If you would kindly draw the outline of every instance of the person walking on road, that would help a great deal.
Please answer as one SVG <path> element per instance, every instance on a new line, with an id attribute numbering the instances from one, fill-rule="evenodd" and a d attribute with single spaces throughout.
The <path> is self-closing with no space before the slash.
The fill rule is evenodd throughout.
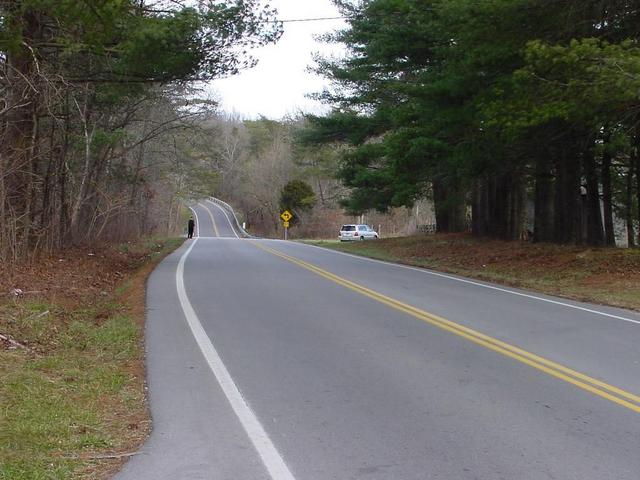
<path id="1" fill-rule="evenodd" d="M 193 216 L 191 216 L 188 222 L 188 238 L 193 238 L 194 230 L 195 226 L 195 222 L 194 221 Z"/>

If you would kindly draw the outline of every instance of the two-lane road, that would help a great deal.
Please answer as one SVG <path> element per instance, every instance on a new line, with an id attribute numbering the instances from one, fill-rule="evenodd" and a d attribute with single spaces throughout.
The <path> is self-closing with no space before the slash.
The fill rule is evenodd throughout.
<path id="1" fill-rule="evenodd" d="M 208 201 L 192 207 L 197 216 L 199 237 L 165 260 L 150 278 L 148 290 L 147 354 L 153 433 L 141 454 L 131 459 L 117 478 L 122 479 L 395 479 L 508 479 L 637 480 L 640 476 L 640 314 L 571 302 L 425 271 L 363 259 L 292 242 L 239 239 L 224 211 Z"/>
<path id="2" fill-rule="evenodd" d="M 238 238 L 240 237 L 228 213 L 221 207 L 217 204 L 209 200 L 204 200 L 190 207 L 196 219 L 197 228 L 196 232 L 197 236 L 205 238 Z"/>

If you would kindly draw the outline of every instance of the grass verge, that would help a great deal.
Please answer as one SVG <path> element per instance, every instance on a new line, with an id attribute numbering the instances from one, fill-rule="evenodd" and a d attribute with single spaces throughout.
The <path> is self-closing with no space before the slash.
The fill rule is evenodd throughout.
<path id="1" fill-rule="evenodd" d="M 527 242 L 508 242 L 475 238 L 469 235 L 455 234 L 439 235 L 417 236 L 385 239 L 366 242 L 306 241 L 314 245 L 377 259 L 421 267 L 520 288 L 582 301 L 631 309 L 640 311 L 640 249 L 595 248 L 546 244 L 534 244 Z"/>
<path id="2" fill-rule="evenodd" d="M 35 293 L 9 299 L 0 303 L 0 333 L 4 338 L 0 346 L 0 480 L 93 479 L 107 478 L 144 441 L 150 428 L 145 395 L 143 356 L 143 339 L 145 284 L 148 274 L 158 262 L 182 243 L 182 239 L 161 240 L 156 239 L 95 252 L 73 252 L 29 269 L 34 284 L 44 276 L 51 284 L 60 283 L 61 289 L 35 289 Z M 48 267 L 57 263 L 66 267 L 53 271 Z M 12 282 L 27 282 L 30 277 L 24 275 Z"/>

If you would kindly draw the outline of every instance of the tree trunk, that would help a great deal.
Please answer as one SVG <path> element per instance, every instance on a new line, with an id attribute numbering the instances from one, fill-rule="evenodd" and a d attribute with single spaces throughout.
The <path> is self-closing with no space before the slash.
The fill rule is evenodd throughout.
<path id="1" fill-rule="evenodd" d="M 438 233 L 446 233 L 450 231 L 450 224 L 449 213 L 446 207 L 446 192 L 439 182 L 434 181 L 433 186 L 434 206 L 437 229 Z"/>
<path id="2" fill-rule="evenodd" d="M 34 164 L 37 136 L 37 112 L 42 92 L 38 89 L 39 73 L 35 67 L 35 53 L 26 46 L 42 40 L 42 24 L 40 15 L 35 9 L 20 2 L 8 2 L 6 8 L 14 14 L 9 16 L 11 25 L 2 25 L 20 33 L 22 38 L 20 50 L 15 47 L 3 52 L 5 67 L 3 74 L 3 83 L 5 87 L 4 104 L 11 109 L 4 116 L 3 134 L 0 144 L 0 157 L 4 158 L 3 184 L 5 207 L 3 222 L 8 222 L 5 227 L 9 231 L 8 242 L 14 260 L 28 253 L 31 238 L 34 207 L 35 183 L 34 173 L 37 168 Z"/>
<path id="3" fill-rule="evenodd" d="M 604 215 L 605 245 L 615 247 L 616 243 L 613 218 L 613 204 L 612 191 L 611 168 L 612 159 L 611 154 L 606 147 L 607 145 L 607 140 L 605 140 L 605 147 L 602 159 L 602 170 L 601 174 L 602 184 L 602 195 Z"/>
<path id="4" fill-rule="evenodd" d="M 0 155 L 0 262 L 4 265 L 9 264 L 9 258 L 12 257 L 10 250 L 11 239 L 10 230 L 11 228 L 7 211 L 8 197 L 5 186 L 5 177 L 4 173 L 6 169 L 5 163 L 7 159 L 2 155 Z"/>
<path id="5" fill-rule="evenodd" d="M 631 248 L 635 247 L 635 240 L 633 220 L 633 174 L 634 170 L 633 166 L 637 157 L 637 153 L 634 148 L 634 153 L 631 158 L 626 178 L 625 212 L 627 232 L 628 247 Z"/>
<path id="6" fill-rule="evenodd" d="M 489 222 L 488 218 L 489 208 L 489 197 L 487 181 L 483 179 L 475 181 L 473 192 L 472 213 L 472 233 L 476 236 L 487 236 L 489 233 Z"/>
<path id="7" fill-rule="evenodd" d="M 58 157 L 58 169 L 57 174 L 58 184 L 59 212 L 57 242 L 57 247 L 60 247 L 68 237 L 70 228 L 69 201 L 67 194 L 67 184 L 69 171 L 67 161 L 67 153 L 69 149 L 70 142 L 69 135 L 70 125 L 69 104 L 67 98 L 65 104 L 66 111 L 62 146 L 61 146 Z"/>
<path id="8" fill-rule="evenodd" d="M 442 185 L 440 182 L 434 181 L 433 185 L 434 199 L 434 205 L 437 227 L 437 231 L 441 233 L 448 233 L 461 232 L 466 230 L 465 204 L 457 192 L 453 192 L 448 188 Z"/>
<path id="9" fill-rule="evenodd" d="M 583 203 L 581 192 L 581 166 L 578 156 L 574 154 L 569 157 L 570 161 L 568 167 L 567 183 L 566 187 L 567 191 L 566 202 L 567 216 L 570 220 L 571 230 L 569 240 L 570 243 L 579 244 L 583 243 L 584 239 L 581 228 L 583 215 L 582 203 Z"/>
<path id="10" fill-rule="evenodd" d="M 567 183 L 566 178 L 567 174 L 566 169 L 566 161 L 562 157 L 556 158 L 556 176 L 554 198 L 554 241 L 558 243 L 566 243 L 569 236 L 567 232 L 567 223 L 568 223 L 565 198 L 567 195 L 565 188 Z"/>
<path id="11" fill-rule="evenodd" d="M 636 188 L 637 212 L 638 231 L 637 242 L 640 247 L 640 156 L 636 156 L 635 161 Z"/>
<path id="12" fill-rule="evenodd" d="M 504 176 L 497 175 L 487 179 L 487 231 L 489 236 L 503 239 L 507 239 L 509 207 L 509 182 L 505 180 Z"/>
<path id="13" fill-rule="evenodd" d="M 509 196 L 507 232 L 506 240 L 518 240 L 522 238 L 524 231 L 526 200 L 526 186 L 521 173 L 517 172 L 510 178 L 504 178 L 509 188 Z"/>
<path id="14" fill-rule="evenodd" d="M 89 179 L 92 173 L 91 168 L 91 151 L 95 128 L 95 124 L 90 132 L 89 125 L 90 120 L 89 97 L 90 94 L 88 82 L 85 86 L 84 99 L 84 104 L 82 108 L 76 99 L 74 99 L 75 104 L 81 119 L 84 139 L 84 162 L 80 180 L 80 184 L 71 214 L 71 227 L 72 235 L 77 236 L 80 223 L 80 215 L 86 196 L 89 185 Z"/>
<path id="15" fill-rule="evenodd" d="M 582 211 L 580 201 L 580 164 L 574 152 L 576 147 L 570 144 L 564 146 L 556 162 L 557 179 L 555 185 L 555 198 L 554 207 L 555 215 L 554 222 L 555 238 L 558 243 L 572 243 L 576 244 L 581 242 L 581 223 Z"/>
<path id="16" fill-rule="evenodd" d="M 0 155 L 3 159 L 3 186 L 6 208 L 3 220 L 9 233 L 7 246 L 11 251 L 14 260 L 27 251 L 25 243 L 28 236 L 28 218 L 30 214 L 27 207 L 31 194 L 30 190 L 32 178 L 27 173 L 32 167 L 30 154 L 31 138 L 33 134 L 33 117 L 31 109 L 35 94 L 24 80 L 31 77 L 31 62 L 25 58 L 8 55 L 7 62 L 10 66 L 7 73 L 7 82 L 10 86 L 5 100 L 8 105 L 15 105 L 21 103 L 27 103 L 22 107 L 17 107 L 6 114 L 4 133 L 0 146 Z"/>
<path id="17" fill-rule="evenodd" d="M 29 136 L 29 142 L 24 159 L 24 163 L 27 170 L 24 176 L 24 208 L 22 214 L 22 235 L 21 244 L 26 251 L 31 251 L 31 243 L 33 232 L 33 211 L 35 206 L 36 192 L 36 187 L 35 182 L 37 173 L 36 154 L 36 148 L 38 133 L 38 120 L 35 110 L 31 115 L 30 127 L 32 129 Z"/>
<path id="18" fill-rule="evenodd" d="M 553 182 L 552 165 L 548 156 L 543 153 L 537 160 L 536 164 L 535 189 L 534 223 L 533 242 L 551 242 L 554 238 L 553 207 Z"/>
<path id="19" fill-rule="evenodd" d="M 596 167 L 596 162 L 593 148 L 588 148 L 583 156 L 583 167 L 586 180 L 586 238 L 587 244 L 594 246 L 602 246 L 604 243 L 604 236 L 602 216 L 600 204 L 599 185 Z"/>
<path id="20" fill-rule="evenodd" d="M 45 175 L 43 182 L 43 191 L 41 197 L 39 229 L 49 231 L 47 247 L 51 249 L 51 230 L 54 207 L 53 191 L 54 187 L 53 180 L 56 163 L 56 148 L 55 139 L 56 133 L 55 122 L 51 121 L 48 138 L 49 151 Z"/>

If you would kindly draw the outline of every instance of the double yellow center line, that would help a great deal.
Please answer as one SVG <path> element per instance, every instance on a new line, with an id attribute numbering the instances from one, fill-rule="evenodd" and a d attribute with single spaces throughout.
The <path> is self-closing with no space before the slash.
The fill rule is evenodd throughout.
<path id="1" fill-rule="evenodd" d="M 259 248 L 308 270 L 340 285 L 439 328 L 447 331 L 489 349 L 518 361 L 578 387 L 591 393 L 611 401 L 640 414 L 640 397 L 631 393 L 527 351 L 467 327 L 404 303 L 329 272 L 314 265 L 255 242 L 250 242 Z"/>

